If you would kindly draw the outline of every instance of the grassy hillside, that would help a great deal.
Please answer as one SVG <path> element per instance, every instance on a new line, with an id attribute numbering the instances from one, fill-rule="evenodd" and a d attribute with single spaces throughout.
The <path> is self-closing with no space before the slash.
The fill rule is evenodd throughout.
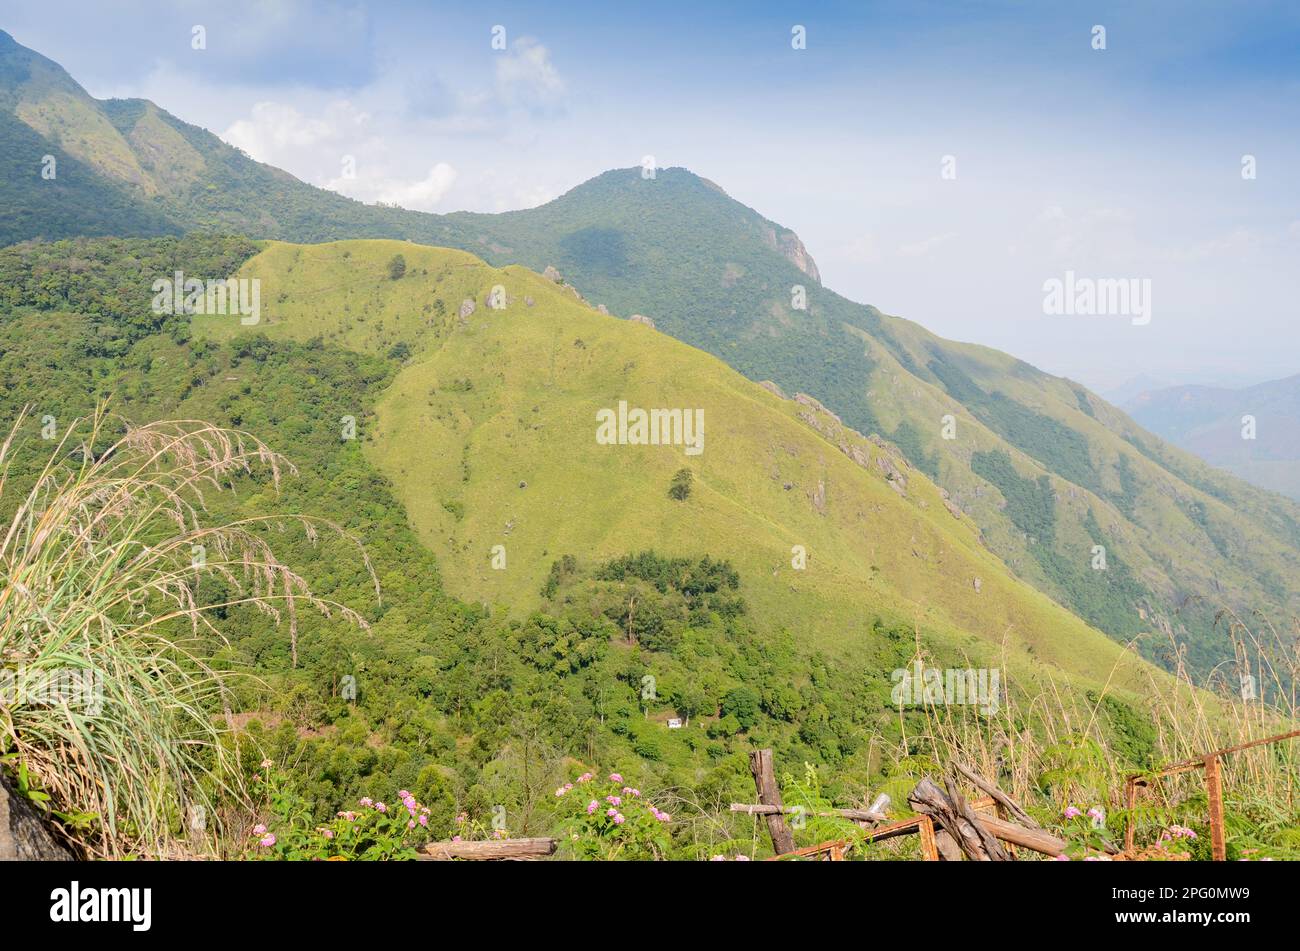
<path id="1" fill-rule="evenodd" d="M 359 432 L 371 460 L 388 476 L 422 540 L 438 555 L 446 585 L 457 596 L 524 609 L 536 604 L 552 563 L 566 554 L 593 560 L 647 547 L 671 554 L 702 550 L 734 562 L 746 580 L 744 595 L 763 618 L 790 631 L 804 644 L 835 650 L 869 638 L 872 619 L 882 613 L 957 646 L 973 635 L 1089 679 L 1105 680 L 1118 663 L 1127 681 L 1135 666 L 1116 646 L 1010 574 L 981 544 L 976 526 L 945 505 L 939 489 L 891 450 L 848 429 L 813 401 L 787 399 L 746 380 L 721 362 L 642 325 L 608 317 L 576 300 L 571 291 L 518 267 L 495 269 L 464 253 L 395 242 L 342 242 L 313 247 L 273 243 L 239 272 L 260 279 L 269 305 L 258 328 L 242 328 L 228 317 L 196 319 L 196 332 L 224 340 L 252 332 L 307 342 L 313 338 L 378 355 L 403 353 L 407 361 Z M 624 400 L 631 406 L 704 409 L 705 450 L 695 457 L 674 446 L 610 446 L 596 444 L 596 412 Z M 673 475 L 690 468 L 694 487 L 685 502 L 668 496 Z M 505 289 L 507 307 L 494 310 L 487 301 L 495 286 Z M 808 551 L 807 569 L 791 568 L 792 546 Z M 404 277 L 391 279 L 388 264 L 399 253 L 406 264 Z M 506 568 L 492 568 L 494 545 L 505 546 Z"/>

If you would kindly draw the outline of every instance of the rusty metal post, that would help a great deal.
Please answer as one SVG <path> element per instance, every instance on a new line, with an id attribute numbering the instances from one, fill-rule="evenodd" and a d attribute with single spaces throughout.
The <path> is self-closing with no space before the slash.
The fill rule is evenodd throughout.
<path id="1" fill-rule="evenodd" d="M 1209 807 L 1209 818 L 1212 848 L 1212 857 L 1214 861 L 1226 861 L 1226 846 L 1219 756 L 1211 754 L 1204 761 L 1207 792 Z"/>

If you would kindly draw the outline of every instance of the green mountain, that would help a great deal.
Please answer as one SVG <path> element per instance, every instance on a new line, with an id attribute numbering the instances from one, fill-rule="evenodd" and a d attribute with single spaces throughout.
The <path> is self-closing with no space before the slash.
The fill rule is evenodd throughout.
<path id="1" fill-rule="evenodd" d="M 846 299 L 821 285 L 815 264 L 795 234 L 731 199 L 719 187 L 683 169 L 662 169 L 646 179 L 639 168 L 609 171 L 539 208 L 497 215 L 460 213 L 441 216 L 366 205 L 311 187 L 142 101 L 94 101 L 54 64 L 0 34 L 5 158 L 27 172 L 6 184 L 5 203 L 17 211 L 0 226 L 0 240 L 104 232 L 144 234 L 200 229 L 303 242 L 383 236 L 468 250 L 495 266 L 520 264 L 537 271 L 553 268 L 588 300 L 624 317 L 643 315 L 660 331 L 717 356 L 753 381 L 772 381 L 782 392 L 810 394 L 852 429 L 890 446 L 949 494 L 947 500 L 981 527 L 983 542 L 1021 577 L 1117 640 L 1137 639 L 1144 654 L 1170 664 L 1170 638 L 1187 642 L 1187 662 L 1201 672 L 1232 656 L 1231 642 L 1214 621 L 1219 607 L 1261 612 L 1280 623 L 1300 613 L 1300 506 L 1222 473 L 1152 435 L 1087 389 L 988 348 L 944 340 L 912 323 Z M 52 182 L 38 175 L 43 154 L 57 156 L 61 174 Z M 64 198 L 50 197 L 53 187 L 70 189 Z"/>
<path id="2" fill-rule="evenodd" d="M 1027 669 L 1043 662 L 1096 684 L 1115 674 L 1116 683 L 1138 690 L 1143 664 L 1013 575 L 981 543 L 977 527 L 947 502 L 943 492 L 880 439 L 874 442 L 849 429 L 814 399 L 750 382 L 718 360 L 639 323 L 612 318 L 579 301 L 573 291 L 516 265 L 497 270 L 466 253 L 396 242 L 352 241 L 314 245 L 272 244 L 240 269 L 239 277 L 259 280 L 269 303 L 255 327 L 224 316 L 195 317 L 195 334 L 229 344 L 250 335 L 330 345 L 372 355 L 402 354 L 405 361 L 361 433 L 368 457 L 391 481 L 421 541 L 437 555 L 445 585 L 459 597 L 525 611 L 537 606 L 553 564 L 567 554 L 600 560 L 647 548 L 676 554 L 703 551 L 731 562 L 747 581 L 743 596 L 766 622 L 793 634 L 800 645 L 837 652 L 871 645 L 871 625 L 880 617 L 924 631 L 927 642 L 951 650 L 1008 651 Z M 604 444 L 598 437 L 598 414 L 620 406 L 702 414 L 702 451 L 694 453 L 687 441 L 668 445 Z M 691 487 L 685 500 L 672 497 L 674 478 L 685 468 Z M 400 253 L 406 272 L 393 281 L 387 263 Z"/>
<path id="3" fill-rule="evenodd" d="M 1236 389 L 1202 386 L 1177 386 L 1144 392 L 1123 405 L 1126 411 L 1144 427 L 1215 466 L 1258 486 L 1300 500 L 1300 374 L 1287 378 Z"/>

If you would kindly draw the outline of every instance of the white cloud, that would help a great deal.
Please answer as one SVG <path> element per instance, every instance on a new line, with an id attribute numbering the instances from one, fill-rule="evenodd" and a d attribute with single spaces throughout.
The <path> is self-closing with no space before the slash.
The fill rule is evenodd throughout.
<path id="1" fill-rule="evenodd" d="M 290 164 L 304 152 L 318 154 L 328 146 L 332 152 L 347 151 L 343 147 L 365 133 L 370 116 L 347 101 L 340 101 L 330 104 L 323 115 L 314 117 L 306 115 L 293 106 L 272 101 L 262 101 L 254 104 L 249 116 L 232 123 L 221 137 L 260 161 L 280 166 Z"/>
<path id="2" fill-rule="evenodd" d="M 566 91 L 566 84 L 551 61 L 548 49 L 530 37 L 520 37 L 496 62 L 496 84 L 498 97 L 504 105 L 542 111 L 553 109 L 559 105 Z"/>

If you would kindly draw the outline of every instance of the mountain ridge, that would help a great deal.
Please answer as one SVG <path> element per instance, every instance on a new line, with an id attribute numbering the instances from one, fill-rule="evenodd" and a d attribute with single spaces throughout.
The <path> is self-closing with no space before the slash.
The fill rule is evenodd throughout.
<path id="1" fill-rule="evenodd" d="M 73 173 L 88 167 L 98 177 L 56 184 L 135 209 L 126 229 L 212 230 L 301 243 L 351 238 L 395 238 L 471 251 L 492 266 L 518 264 L 539 272 L 551 269 L 586 299 L 616 315 L 646 315 L 659 330 L 720 358 L 753 381 L 770 380 L 785 392 L 810 394 L 855 430 L 892 443 L 981 526 L 985 542 L 1023 578 L 1122 642 L 1137 638 L 1144 654 L 1174 665 L 1167 643 L 1174 635 L 1189 641 L 1189 660 L 1201 673 L 1232 657 L 1231 641 L 1218 625 L 1218 607 L 1263 611 L 1280 621 L 1300 614 L 1300 506 L 1236 480 L 1155 437 L 1086 388 L 989 348 L 943 340 L 913 322 L 846 299 L 820 284 L 817 268 L 798 236 L 685 169 L 611 169 L 537 208 L 492 215 L 466 212 L 438 215 L 367 205 L 309 186 L 139 99 L 99 104 L 82 140 L 60 135 L 84 156 L 68 155 Z M 0 233 L 2 241 L 80 232 L 114 220 L 107 212 L 94 222 L 96 201 L 63 201 L 63 218 L 39 210 L 51 185 L 35 175 L 37 141 L 60 147 L 9 110 L 0 134 L 29 130 L 18 155 L 30 160 L 25 185 L 7 185 L 6 201 L 21 212 Z M 0 47 L 0 77 L 12 77 L 14 53 Z M 1097 545 L 1106 550 L 1105 571 L 1092 568 Z M 29 105 L 22 112 L 30 118 L 58 113 Z M 115 168 L 125 177 L 111 182 L 102 171 Z M 135 163 L 112 159 L 125 148 Z M 0 103 L 23 98 L 9 88 Z"/>

